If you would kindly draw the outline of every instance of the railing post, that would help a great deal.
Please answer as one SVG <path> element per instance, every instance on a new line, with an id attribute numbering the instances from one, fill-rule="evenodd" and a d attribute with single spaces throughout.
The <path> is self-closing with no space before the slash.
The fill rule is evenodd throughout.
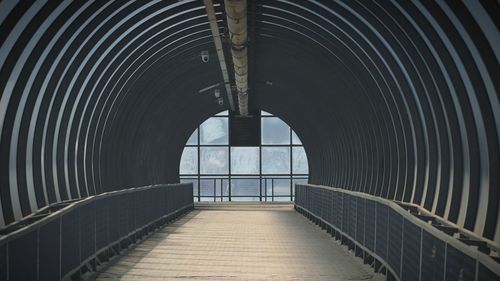
<path id="1" fill-rule="evenodd" d="M 265 202 L 267 202 L 267 178 L 264 178 L 264 186 L 265 198 Z"/>
<path id="2" fill-rule="evenodd" d="M 260 175 L 259 184 L 259 201 L 262 202 L 262 175 Z"/>
<path id="3" fill-rule="evenodd" d="M 218 179 L 214 178 L 213 181 L 213 201 L 216 202 L 216 180 Z"/>
<path id="4" fill-rule="evenodd" d="M 201 200 L 201 179 L 198 175 L 197 190 L 198 188 L 198 202 L 202 201 Z"/>
<path id="5" fill-rule="evenodd" d="M 271 182 L 272 194 L 272 202 L 274 202 L 274 178 L 271 178 Z"/>

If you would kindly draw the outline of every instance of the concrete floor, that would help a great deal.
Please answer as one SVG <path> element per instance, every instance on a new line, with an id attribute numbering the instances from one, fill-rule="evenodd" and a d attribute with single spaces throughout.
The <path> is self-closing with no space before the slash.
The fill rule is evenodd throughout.
<path id="1" fill-rule="evenodd" d="M 109 267 L 97 277 L 97 280 L 169 280 L 173 279 L 192 280 L 384 280 L 384 276 L 373 273 L 372 269 L 362 264 L 361 259 L 355 257 L 326 233 L 296 212 L 291 205 L 276 205 L 268 207 L 264 205 L 235 205 L 228 207 L 202 207 L 188 214 L 176 222 L 155 233 Z"/>

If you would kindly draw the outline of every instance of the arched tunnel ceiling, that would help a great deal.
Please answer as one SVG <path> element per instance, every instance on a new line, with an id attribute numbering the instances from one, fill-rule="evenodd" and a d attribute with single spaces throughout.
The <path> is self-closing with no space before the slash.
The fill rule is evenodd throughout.
<path id="1" fill-rule="evenodd" d="M 500 239 L 499 200 L 500 66 L 500 8 L 497 1 L 326 1 L 294 1 L 261 0 L 249 2 L 250 101 L 253 107 L 274 113 L 290 124 L 303 141 L 310 161 L 310 182 L 368 193 L 390 199 L 416 203 L 435 214 L 498 243 Z M 7 1 L 0 2 L 0 90 L 0 225 L 8 224 L 50 203 L 123 188 L 178 181 L 178 165 L 184 143 L 196 126 L 206 118 L 223 109 L 210 95 L 199 95 L 198 90 L 223 81 L 203 1 Z M 225 19 L 219 2 L 214 2 L 222 33 Z M 206 64 L 200 60 L 200 51 L 209 51 L 211 60 Z"/>

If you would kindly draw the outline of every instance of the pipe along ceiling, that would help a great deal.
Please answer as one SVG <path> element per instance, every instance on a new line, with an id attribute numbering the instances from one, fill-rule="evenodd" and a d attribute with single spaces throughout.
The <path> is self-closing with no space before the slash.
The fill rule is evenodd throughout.
<path id="1" fill-rule="evenodd" d="M 288 122 L 303 141 L 309 160 L 310 182 L 363 192 L 390 199 L 416 203 L 431 212 L 498 244 L 500 240 L 499 205 L 500 63 L 500 9 L 497 1 L 377 1 L 373 0 L 321 1 L 248 0 L 249 108 L 267 110 Z M 0 199 L 0 225 L 9 224 L 48 204 L 123 188 L 178 181 L 179 163 L 184 144 L 196 126 L 209 116 L 227 108 L 228 101 L 222 107 L 212 95 L 200 94 L 199 90 L 223 81 L 203 1 L 102 1 L 9 0 L 0 2 Z M 226 32 L 222 1 L 214 1 L 221 35 Z M 208 50 L 209 60 L 203 63 L 200 53 Z"/>

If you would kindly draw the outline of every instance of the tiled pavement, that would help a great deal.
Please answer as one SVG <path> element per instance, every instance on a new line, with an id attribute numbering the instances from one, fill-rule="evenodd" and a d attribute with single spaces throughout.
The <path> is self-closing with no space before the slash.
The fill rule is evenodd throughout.
<path id="1" fill-rule="evenodd" d="M 99 275 L 96 280 L 273 280 L 384 280 L 382 275 L 375 275 L 371 269 L 341 246 L 324 231 L 293 210 L 292 205 L 285 205 L 269 207 L 262 205 L 252 207 L 237 205 L 231 207 L 198 209 L 193 211 L 174 223 L 155 233 Z"/>

